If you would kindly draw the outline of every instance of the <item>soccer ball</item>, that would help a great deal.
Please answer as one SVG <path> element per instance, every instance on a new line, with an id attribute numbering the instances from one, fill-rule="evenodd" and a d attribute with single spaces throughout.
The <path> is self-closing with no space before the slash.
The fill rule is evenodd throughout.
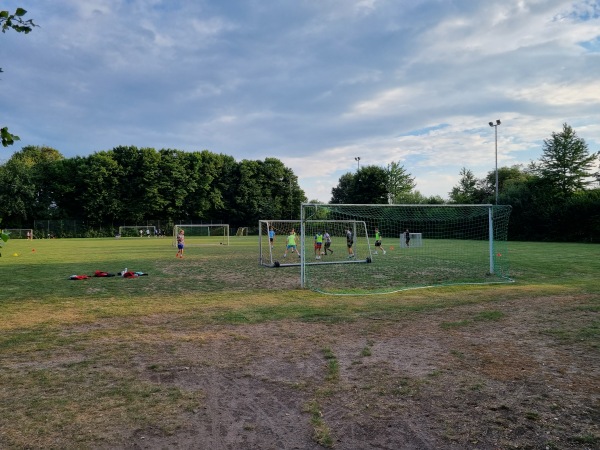
<path id="1" fill-rule="evenodd" d="M 325 252 L 321 252 L 321 255 L 325 255 Z"/>

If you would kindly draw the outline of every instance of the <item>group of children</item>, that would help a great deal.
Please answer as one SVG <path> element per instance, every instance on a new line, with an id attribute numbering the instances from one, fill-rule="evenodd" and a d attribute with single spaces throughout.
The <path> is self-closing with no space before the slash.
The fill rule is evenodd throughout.
<path id="1" fill-rule="evenodd" d="M 314 247 L 315 259 L 320 260 L 321 256 L 325 256 L 329 254 L 334 254 L 331 248 L 331 235 L 325 230 L 322 234 L 319 230 L 314 237 Z M 284 257 L 285 259 L 289 251 L 296 254 L 300 257 L 297 247 L 297 236 L 294 229 L 292 228 L 286 238 L 286 247 Z M 354 244 L 352 231 L 348 227 L 346 230 L 346 244 L 348 251 L 348 259 L 354 258 L 353 244 Z M 378 256 L 378 250 L 381 250 L 384 256 L 387 252 L 382 246 L 382 236 L 377 227 L 375 229 L 375 250 L 374 254 Z M 269 229 L 269 239 L 271 248 L 273 250 L 276 232 L 272 226 Z M 408 228 L 404 233 L 406 245 L 408 248 L 410 239 L 410 234 Z"/>

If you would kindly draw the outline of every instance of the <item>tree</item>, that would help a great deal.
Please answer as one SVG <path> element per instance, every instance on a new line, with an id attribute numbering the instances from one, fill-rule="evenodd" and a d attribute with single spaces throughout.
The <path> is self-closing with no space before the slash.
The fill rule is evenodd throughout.
<path id="1" fill-rule="evenodd" d="M 0 25 L 4 34 L 9 28 L 19 33 L 28 34 L 36 26 L 31 19 L 29 20 L 24 20 L 23 16 L 28 12 L 22 8 L 17 8 L 15 12 L 12 14 L 8 11 L 4 10 L 0 11 Z M 7 126 L 0 128 L 0 136 L 4 147 L 11 145 L 13 145 L 16 140 L 21 140 L 18 136 L 11 134 L 8 130 Z M 2 72 L 2 68 L 0 68 L 0 72 Z"/>
<path id="2" fill-rule="evenodd" d="M 9 160 L 0 169 L 0 211 L 11 227 L 21 227 L 34 218 L 42 218 L 46 216 L 48 209 L 55 199 L 47 181 L 51 180 L 49 172 L 52 165 L 63 158 L 59 151 L 49 147 L 28 146 L 13 154 Z"/>
<path id="3" fill-rule="evenodd" d="M 332 197 L 330 202 L 340 204 L 348 203 L 352 203 L 351 199 L 353 198 L 355 189 L 355 176 L 351 173 L 346 173 L 340 177 L 338 181 L 338 185 L 332 188 Z"/>
<path id="4" fill-rule="evenodd" d="M 77 175 L 81 185 L 81 190 L 76 193 L 79 206 L 83 212 L 85 219 L 94 224 L 100 225 L 108 221 L 113 222 L 118 216 L 120 208 L 119 186 L 120 180 L 119 174 L 120 169 L 117 163 L 112 157 L 110 152 L 102 151 L 93 154 L 83 160 L 78 167 Z"/>
<path id="5" fill-rule="evenodd" d="M 587 145 L 584 140 L 578 137 L 573 129 L 565 123 L 562 132 L 558 133 L 553 132 L 551 139 L 544 140 L 543 153 L 539 163 L 536 167 L 541 177 L 549 181 L 558 196 L 564 199 L 576 192 L 584 189 L 594 181 L 591 179 L 594 175 L 591 171 L 600 154 L 600 152 L 590 154 Z"/>
<path id="6" fill-rule="evenodd" d="M 388 172 L 380 167 L 372 165 L 360 168 L 355 174 L 347 173 L 341 176 L 337 186 L 332 189 L 332 196 L 331 203 L 364 204 L 384 204 L 388 203 Z"/>
<path id="7" fill-rule="evenodd" d="M 421 192 L 417 190 L 402 193 L 395 198 L 394 203 L 399 204 L 443 204 L 445 203 L 444 199 L 439 196 L 432 196 L 428 197 L 424 196 Z"/>
<path id="8" fill-rule="evenodd" d="M 387 168 L 387 183 L 388 203 L 392 204 L 395 203 L 403 203 L 399 200 L 403 195 L 408 194 L 416 187 L 413 177 L 397 162 L 391 162 Z"/>
<path id="9" fill-rule="evenodd" d="M 472 204 L 477 203 L 477 191 L 478 181 L 471 170 L 463 167 L 459 174 L 461 176 L 458 185 L 454 186 L 450 192 L 449 195 L 451 201 L 458 204 Z"/>

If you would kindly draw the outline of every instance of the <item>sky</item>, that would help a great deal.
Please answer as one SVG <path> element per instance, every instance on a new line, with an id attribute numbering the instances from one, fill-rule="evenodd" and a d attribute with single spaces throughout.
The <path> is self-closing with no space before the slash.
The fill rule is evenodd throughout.
<path id="1" fill-rule="evenodd" d="M 82 156 L 124 145 L 222 153 L 243 161 L 276 157 L 295 172 L 308 199 L 328 202 L 342 175 L 368 165 L 384 166 L 397 161 L 414 179 L 421 195 L 447 197 L 464 166 L 481 179 L 496 168 L 496 130 L 498 167 L 526 164 L 541 157 L 544 143 L 567 122 L 588 145 L 590 153 L 600 151 L 600 0 L 513 0 L 231 0 L 1 0 L 0 10 L 23 8 L 39 27 L 26 35 L 9 31 L 0 36 L 0 123 L 22 139 L 10 148 L 0 148 L 0 162 L 26 145 L 51 146 L 67 157 Z M 488 124 L 498 119 L 502 122 L 496 129 Z"/>

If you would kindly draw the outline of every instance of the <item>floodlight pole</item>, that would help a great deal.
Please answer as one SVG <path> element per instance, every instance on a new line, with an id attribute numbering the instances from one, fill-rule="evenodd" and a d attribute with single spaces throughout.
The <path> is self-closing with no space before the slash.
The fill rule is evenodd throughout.
<path id="1" fill-rule="evenodd" d="M 494 127 L 495 131 L 495 204 L 498 205 L 498 183 L 499 185 L 498 176 L 498 139 L 497 128 L 500 124 L 501 126 L 501 121 L 497 118 L 495 125 L 493 122 L 489 122 L 489 127 Z"/>
<path id="2" fill-rule="evenodd" d="M 361 170 L 360 169 L 360 159 L 362 158 L 358 157 L 353 158 L 357 161 L 357 171 Z"/>

